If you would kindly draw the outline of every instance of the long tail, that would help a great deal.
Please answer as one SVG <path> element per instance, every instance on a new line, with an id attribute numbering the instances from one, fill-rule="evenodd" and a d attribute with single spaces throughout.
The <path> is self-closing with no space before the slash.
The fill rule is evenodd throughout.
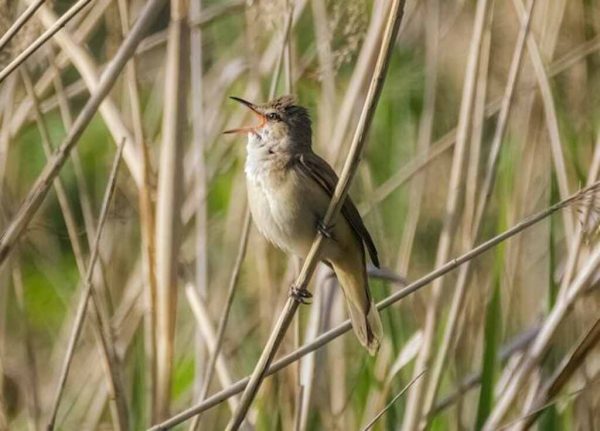
<path id="1" fill-rule="evenodd" d="M 381 321 L 377 310 L 372 300 L 370 295 L 365 266 L 363 261 L 362 265 L 358 265 L 345 262 L 332 262 L 332 265 L 344 294 L 353 329 L 361 344 L 368 350 L 371 355 L 375 355 L 378 351 L 383 333 Z"/>

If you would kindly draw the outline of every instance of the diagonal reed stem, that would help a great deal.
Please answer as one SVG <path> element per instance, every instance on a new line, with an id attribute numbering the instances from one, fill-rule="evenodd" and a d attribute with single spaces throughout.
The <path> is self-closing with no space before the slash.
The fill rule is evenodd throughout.
<path id="1" fill-rule="evenodd" d="M 109 93 L 126 63 L 135 52 L 137 46 L 160 11 L 166 0 L 149 0 L 146 4 L 134 26 L 107 67 L 102 76 L 99 84 L 75 121 L 67 136 L 51 160 L 46 164 L 29 193 L 6 229 L 0 237 L 0 268 L 3 265 L 15 244 L 21 237 L 45 198 L 52 185 L 53 179 L 57 176 L 67 160 L 72 149 L 78 142 L 85 129 L 97 111 L 102 101 Z"/>
<path id="2" fill-rule="evenodd" d="M 359 121 L 346 162 L 324 220 L 326 225 L 337 217 L 349 189 L 351 181 L 359 165 L 362 152 L 366 142 L 366 136 L 371 124 L 386 74 L 394 42 L 396 38 L 404 9 L 404 0 L 396 0 L 391 7 L 376 65 Z M 242 424 L 249 408 L 256 395 L 264 377 L 266 371 L 271 363 L 299 305 L 297 301 L 289 297 L 272 332 L 243 395 L 238 410 L 228 425 L 227 430 L 237 430 Z M 318 262 L 318 257 L 323 239 L 322 235 L 318 233 L 306 259 L 301 272 L 295 283 L 299 289 L 305 289 L 312 274 Z"/>
<path id="3" fill-rule="evenodd" d="M 44 2 L 46 0 L 37 0 L 30 4 L 26 9 L 3 35 L 0 39 L 0 51 L 2 51 L 10 41 L 22 28 L 36 11 Z"/>
<path id="4" fill-rule="evenodd" d="M 41 35 L 20 54 L 9 63 L 5 68 L 0 71 L 0 84 L 8 76 L 38 49 L 52 37 L 56 33 L 61 30 L 64 26 L 86 6 L 90 3 L 91 0 L 81 0 L 74 5 L 63 15 L 57 20 L 55 24 Z M 41 6 L 41 3 L 37 6 L 37 7 Z"/>
<path id="5" fill-rule="evenodd" d="M 527 18 L 521 27 L 511 63 L 507 83 L 492 142 L 485 176 L 476 206 L 475 217 L 472 222 L 471 232 L 467 232 L 468 247 L 472 248 L 479 233 L 484 214 L 492 194 L 498 165 L 501 146 L 504 139 L 516 86 L 519 77 L 525 44 L 529 31 L 535 0 L 529 0 L 527 12 Z M 452 301 L 451 310 L 444 329 L 444 335 L 432 368 L 432 376 L 426 394 L 423 414 L 428 416 L 437 396 L 451 344 L 454 339 L 460 312 L 465 298 L 470 265 L 466 264 L 461 268 Z"/>
<path id="6" fill-rule="evenodd" d="M 592 193 L 597 193 L 600 188 L 600 180 L 563 200 L 541 211 L 526 218 L 509 229 L 494 237 L 482 243 L 468 252 L 456 258 L 450 260 L 433 271 L 394 293 L 378 303 L 376 308 L 380 311 L 389 307 L 404 298 L 414 293 L 430 283 L 435 279 L 444 275 L 501 243 L 545 219 L 553 214 Z M 171 428 L 201 412 L 205 411 L 217 405 L 230 397 L 243 391 L 250 381 L 250 376 L 240 380 L 231 386 L 211 396 L 201 403 L 185 410 L 165 421 L 151 428 L 150 431 L 161 431 Z M 291 352 L 272 364 L 264 374 L 266 376 L 276 373 L 306 355 L 314 351 L 347 332 L 351 329 L 350 319 L 342 323 L 319 336 L 312 342 L 295 351 Z"/>
<path id="7" fill-rule="evenodd" d="M 218 325 L 215 349 L 210 353 L 205 371 L 202 380 L 202 385 L 198 400 L 202 401 L 206 398 L 214 372 L 217 360 L 221 350 L 234 296 L 242 265 L 246 252 L 250 228 L 250 214 L 247 208 L 245 212 L 241 237 L 233 270 L 229 282 L 225 306 L 221 314 Z M 200 415 L 197 415 L 189 429 L 192 430 L 197 429 L 200 419 Z"/>
<path id="8" fill-rule="evenodd" d="M 52 406 L 51 414 L 47 428 L 49 430 L 54 429 L 57 414 L 60 402 L 74 354 L 77 340 L 82 330 L 88 303 L 91 296 L 94 304 L 96 313 L 99 321 L 101 314 L 97 302 L 98 298 L 95 295 L 92 280 L 96 263 L 98 261 L 100 240 L 103 232 L 113 194 L 116 187 L 116 180 L 122 153 L 123 143 L 121 143 L 118 148 L 110 174 L 100 213 L 97 230 L 88 264 L 84 282 L 84 291 L 82 292 L 71 334 L 69 339 L 66 353 Z M 118 417 L 118 428 L 123 430 L 127 428 L 127 422 L 126 409 L 120 409 Z M 106 341 L 103 337 L 103 329 L 98 326 L 99 337 L 104 346 Z M 121 392 L 118 397 L 125 396 Z"/>

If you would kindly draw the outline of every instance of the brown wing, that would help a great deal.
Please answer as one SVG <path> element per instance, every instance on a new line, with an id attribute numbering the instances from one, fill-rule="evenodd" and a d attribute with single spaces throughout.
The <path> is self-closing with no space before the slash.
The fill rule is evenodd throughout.
<path id="1" fill-rule="evenodd" d="M 301 154 L 297 158 L 298 166 L 305 174 L 315 180 L 331 198 L 335 190 L 338 180 L 337 175 L 327 162 L 313 152 Z M 373 264 L 378 268 L 380 267 L 377 250 L 373 241 L 357 209 L 348 195 L 342 207 L 341 212 L 356 234 L 365 244 Z"/>

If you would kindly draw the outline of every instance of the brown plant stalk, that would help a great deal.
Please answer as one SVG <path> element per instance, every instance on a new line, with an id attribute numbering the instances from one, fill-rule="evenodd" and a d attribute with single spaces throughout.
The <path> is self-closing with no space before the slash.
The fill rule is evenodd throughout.
<path id="1" fill-rule="evenodd" d="M 379 311 L 389 307 L 404 298 L 414 293 L 430 283 L 435 279 L 444 275 L 501 243 L 545 219 L 560 210 L 568 207 L 591 193 L 598 193 L 600 186 L 600 181 L 591 185 L 545 209 L 524 219 L 509 229 L 486 241 L 460 256 L 449 261 L 422 277 L 377 303 L 377 307 Z M 240 380 L 231 386 L 211 396 L 201 403 L 185 410 L 165 421 L 153 427 L 148 431 L 158 431 L 168 429 L 194 416 L 219 404 L 230 397 L 242 391 L 249 384 L 250 376 Z M 286 355 L 272 364 L 265 373 L 265 376 L 274 374 L 306 355 L 322 347 L 351 329 L 350 319 L 342 323 L 317 337 L 314 341 L 305 345 L 301 348 Z"/>
<path id="2" fill-rule="evenodd" d="M 42 203 L 52 185 L 52 182 L 64 165 L 72 149 L 78 142 L 85 129 L 95 114 L 104 98 L 108 94 L 129 58 L 133 55 L 137 46 L 164 4 L 166 0 L 149 0 L 146 4 L 134 26 L 107 67 L 96 90 L 83 108 L 66 137 L 51 160 L 45 166 L 22 204 L 0 237 L 0 267 L 3 265 L 15 244 L 21 237 Z"/>
<path id="3" fill-rule="evenodd" d="M 374 73 L 347 159 L 327 212 L 323 221 L 326 225 L 332 222 L 338 214 L 349 190 L 351 181 L 359 165 L 362 152 L 366 142 L 366 136 L 373 118 L 375 109 L 377 105 L 387 70 L 393 46 L 400 24 L 404 9 L 404 0 L 397 0 L 392 4 L 389 14 L 389 19 L 386 26 Z M 300 303 L 290 296 L 285 305 L 266 345 L 243 395 L 238 410 L 228 425 L 227 430 L 237 430 L 242 424 L 249 408 L 254 399 L 266 372 L 275 354 Z M 323 236 L 319 232 L 305 260 L 301 273 L 295 282 L 295 286 L 300 289 L 306 289 L 309 280 L 318 262 L 318 257 L 323 240 Z"/>
<path id="4" fill-rule="evenodd" d="M 123 145 L 122 142 L 117 151 L 110 174 L 100 213 L 96 234 L 85 274 L 84 289 L 81 295 L 68 344 L 51 410 L 50 418 L 47 427 L 49 431 L 54 428 L 60 402 L 74 354 L 77 341 L 83 327 L 88 303 L 91 296 L 94 309 L 97 331 L 102 351 L 105 352 L 106 366 L 109 371 L 110 377 L 109 385 L 111 394 L 115 397 L 116 410 L 115 414 L 117 419 L 115 425 L 120 431 L 128 428 L 127 412 L 122 385 L 118 371 L 118 360 L 115 353 L 114 345 L 110 343 L 111 338 L 110 334 L 111 330 L 102 311 L 102 307 L 99 303 L 97 293 L 94 288 L 92 280 L 96 264 L 98 260 L 100 242 L 116 185 L 116 181 L 122 153 Z"/>
<path id="5" fill-rule="evenodd" d="M 79 0 L 76 4 L 71 7 L 65 14 L 60 17 L 52 27 L 48 29 L 22 52 L 8 64 L 5 68 L 0 71 L 0 84 L 18 67 L 38 49 L 50 39 L 53 35 L 59 31 L 88 4 L 92 0 Z M 40 4 L 35 7 L 39 7 L 42 5 Z"/>

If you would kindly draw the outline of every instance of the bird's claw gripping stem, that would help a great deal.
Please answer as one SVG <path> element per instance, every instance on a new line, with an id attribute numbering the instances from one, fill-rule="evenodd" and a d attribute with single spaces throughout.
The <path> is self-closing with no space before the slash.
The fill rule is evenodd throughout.
<path id="1" fill-rule="evenodd" d="M 296 286 L 295 284 L 290 287 L 290 296 L 297 302 L 301 304 L 309 304 L 311 303 L 310 299 L 312 298 L 312 294 L 305 288 Z"/>
<path id="2" fill-rule="evenodd" d="M 333 229 L 333 225 L 328 226 L 324 224 L 323 220 L 318 220 L 317 223 L 317 229 L 323 236 L 324 237 L 328 239 L 332 239 L 333 237 L 333 232 L 332 234 Z"/>

